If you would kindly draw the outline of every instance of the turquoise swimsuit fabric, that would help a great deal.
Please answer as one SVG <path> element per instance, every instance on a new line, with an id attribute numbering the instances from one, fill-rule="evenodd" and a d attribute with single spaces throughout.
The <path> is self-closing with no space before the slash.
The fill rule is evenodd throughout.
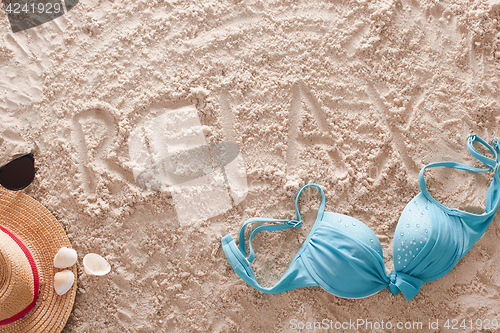
<path id="1" fill-rule="evenodd" d="M 354 218 L 344 215 L 325 211 L 325 197 L 322 188 L 315 184 L 309 184 L 301 188 L 295 199 L 295 209 L 298 220 L 286 220 L 262 218 L 252 218 L 247 220 L 240 230 L 238 247 L 230 234 L 222 237 L 222 244 L 225 255 L 237 275 L 254 288 L 266 293 L 278 293 L 302 287 L 318 286 L 335 295 L 347 298 L 360 298 L 374 294 L 387 287 L 395 296 L 400 290 L 407 300 L 411 300 L 419 291 L 423 283 L 433 281 L 446 275 L 482 236 L 496 213 L 500 199 L 499 159 L 500 147 L 497 140 L 493 140 L 492 147 L 478 136 L 471 134 L 467 141 L 467 148 L 472 155 L 488 168 L 478 168 L 455 162 L 442 162 L 430 164 L 421 169 L 419 175 L 420 193 L 404 208 L 397 225 L 393 241 L 393 257 L 395 269 L 387 275 L 383 259 L 382 248 L 380 242 L 373 231 L 363 223 Z M 301 227 L 301 220 L 298 205 L 300 195 L 306 187 L 315 187 L 320 193 L 321 201 L 316 220 L 311 231 L 282 278 L 272 288 L 263 288 L 257 282 L 250 265 L 256 256 L 251 243 L 257 233 L 264 230 L 273 231 Z M 446 207 L 431 196 L 427 190 L 424 178 L 424 170 L 435 167 L 444 167 L 476 172 L 494 171 L 494 176 L 486 195 L 486 208 L 484 214 L 475 214 Z M 249 250 L 248 257 L 245 245 L 245 226 L 257 222 L 272 223 L 257 227 L 251 232 L 248 244 Z M 473 142 L 479 142 L 493 154 L 494 160 L 479 153 L 473 146 Z"/>

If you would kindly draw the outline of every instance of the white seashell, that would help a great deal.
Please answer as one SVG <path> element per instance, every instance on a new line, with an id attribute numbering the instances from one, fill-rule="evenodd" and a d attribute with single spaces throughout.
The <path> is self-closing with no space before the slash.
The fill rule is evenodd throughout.
<path id="1" fill-rule="evenodd" d="M 63 295 L 71 289 L 75 280 L 75 277 L 72 271 L 68 270 L 64 270 L 64 271 L 59 272 L 54 275 L 54 286 L 55 290 L 58 295 Z"/>
<path id="2" fill-rule="evenodd" d="M 77 254 L 75 250 L 66 247 L 62 247 L 57 253 L 54 258 L 54 267 L 59 268 L 66 268 L 74 265 L 77 261 Z"/>
<path id="3" fill-rule="evenodd" d="M 103 275 L 108 274 L 111 268 L 108 262 L 101 256 L 97 254 L 91 253 L 85 256 L 83 260 L 84 272 L 90 275 Z"/>

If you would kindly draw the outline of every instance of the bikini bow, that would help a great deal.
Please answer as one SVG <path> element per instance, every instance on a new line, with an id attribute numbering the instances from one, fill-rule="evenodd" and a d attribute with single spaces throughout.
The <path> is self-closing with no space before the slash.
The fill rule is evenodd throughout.
<path id="1" fill-rule="evenodd" d="M 388 286 L 389 291 L 395 296 L 400 290 L 407 300 L 411 300 L 419 291 L 423 283 L 423 281 L 419 279 L 406 274 L 401 272 L 395 272 L 393 269 L 388 276 L 389 281 Z"/>

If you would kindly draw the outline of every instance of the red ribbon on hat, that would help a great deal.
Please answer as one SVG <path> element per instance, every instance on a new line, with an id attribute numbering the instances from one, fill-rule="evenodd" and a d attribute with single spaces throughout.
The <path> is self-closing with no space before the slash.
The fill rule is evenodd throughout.
<path id="1" fill-rule="evenodd" d="M 23 251 L 31 266 L 34 282 L 34 293 L 33 300 L 27 307 L 11 317 L 0 321 L 0 325 L 5 325 L 16 321 L 20 319 L 30 311 L 34 307 L 36 303 L 39 290 L 39 277 L 37 268 L 34 260 L 30 252 L 26 246 L 22 242 L 22 241 L 4 227 L 0 226 L 0 230 L 1 230 L 11 237 L 18 245 Z"/>

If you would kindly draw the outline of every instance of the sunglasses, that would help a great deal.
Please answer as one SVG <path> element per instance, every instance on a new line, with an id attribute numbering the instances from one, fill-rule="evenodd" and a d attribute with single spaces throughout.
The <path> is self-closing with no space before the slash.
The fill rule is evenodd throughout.
<path id="1" fill-rule="evenodd" d="M 32 153 L 29 153 L 18 157 L 12 160 L 0 168 L 0 184 L 7 189 L 15 191 L 21 190 L 27 187 L 34 180 L 35 174 L 34 157 Z"/>

